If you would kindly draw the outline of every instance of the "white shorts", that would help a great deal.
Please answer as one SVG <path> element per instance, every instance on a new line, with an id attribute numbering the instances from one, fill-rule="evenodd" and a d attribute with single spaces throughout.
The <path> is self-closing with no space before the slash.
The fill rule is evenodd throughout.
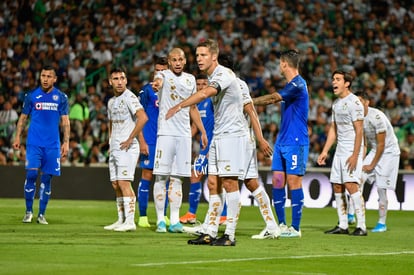
<path id="1" fill-rule="evenodd" d="M 340 156 L 340 157 L 335 154 L 332 164 L 330 176 L 330 182 L 338 184 L 342 184 L 350 182 L 355 182 L 359 184 L 360 184 L 362 172 L 362 163 L 363 163 L 361 154 L 359 155 L 356 169 L 350 173 L 348 170 L 346 162 L 348 158 L 349 158 L 351 154 L 347 156 Z"/>
<path id="2" fill-rule="evenodd" d="M 158 136 L 157 139 L 154 163 L 153 175 L 173 175 L 183 177 L 191 177 L 191 137 L 162 136 Z"/>
<path id="3" fill-rule="evenodd" d="M 245 169 L 246 155 L 248 140 L 248 136 L 232 137 L 213 137 L 210 147 L 209 152 L 208 175 L 216 175 L 220 177 L 236 177 L 243 178 L 245 174 Z"/>
<path id="4" fill-rule="evenodd" d="M 132 144 L 128 151 L 116 149 L 110 151 L 108 166 L 109 166 L 110 179 L 111 183 L 113 181 L 120 180 L 133 181 L 136 168 L 139 156 L 140 151 L 138 142 L 137 144 Z"/>
<path id="5" fill-rule="evenodd" d="M 380 188 L 395 190 L 398 174 L 399 168 L 399 164 L 400 156 L 393 154 L 383 154 L 374 169 L 371 173 L 362 173 L 366 174 L 369 183 L 375 183 L 379 189 Z M 364 166 L 370 164 L 375 155 L 375 152 L 371 151 L 365 158 L 363 162 Z"/>
<path id="6" fill-rule="evenodd" d="M 254 140 L 250 138 L 247 147 L 245 162 L 245 174 L 244 176 L 239 178 L 239 180 L 251 179 L 255 179 L 258 178 L 258 168 L 257 157 L 256 144 Z"/>

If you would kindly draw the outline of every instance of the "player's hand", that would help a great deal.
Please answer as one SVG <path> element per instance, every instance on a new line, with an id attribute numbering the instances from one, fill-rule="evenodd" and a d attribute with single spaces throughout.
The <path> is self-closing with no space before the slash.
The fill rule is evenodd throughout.
<path id="1" fill-rule="evenodd" d="M 326 161 L 327 155 L 326 153 L 321 153 L 318 157 L 317 161 L 318 165 L 326 165 Z"/>
<path id="2" fill-rule="evenodd" d="M 371 165 L 365 165 L 362 167 L 362 171 L 366 173 L 369 173 L 373 171 L 375 166 Z"/>
<path id="3" fill-rule="evenodd" d="M 264 139 L 263 139 L 259 141 L 259 147 L 264 154 L 267 158 L 271 157 L 273 153 L 273 150 L 269 143 Z"/>
<path id="4" fill-rule="evenodd" d="M 173 107 L 168 110 L 168 112 L 167 112 L 165 117 L 166 119 L 167 120 L 173 116 L 182 109 L 181 108 L 179 105 L 177 105 Z"/>
<path id="5" fill-rule="evenodd" d="M 132 139 L 128 139 L 125 141 L 120 143 L 120 150 L 124 150 L 128 151 L 129 148 L 132 142 Z"/>
<path id="6" fill-rule="evenodd" d="M 346 169 L 350 172 L 352 172 L 356 169 L 358 160 L 358 156 L 351 155 L 347 160 L 346 163 L 348 169 Z"/>
<path id="7" fill-rule="evenodd" d="M 203 154 L 199 154 L 199 156 L 195 159 L 194 164 L 194 170 L 196 173 L 197 174 L 204 174 L 206 173 L 208 164 L 208 160 L 207 156 Z"/>

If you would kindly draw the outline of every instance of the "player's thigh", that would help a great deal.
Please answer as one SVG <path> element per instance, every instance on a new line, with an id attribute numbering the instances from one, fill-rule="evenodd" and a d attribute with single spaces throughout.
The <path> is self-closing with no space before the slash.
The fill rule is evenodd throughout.
<path id="1" fill-rule="evenodd" d="M 243 177 L 239 178 L 239 180 L 251 179 L 255 179 L 258 178 L 258 170 L 257 155 L 256 146 L 255 142 L 251 141 L 249 141 L 248 145 L 247 143 L 247 148 L 244 161 L 245 163 L 245 173 Z"/>
<path id="2" fill-rule="evenodd" d="M 43 154 L 41 168 L 42 172 L 47 174 L 56 175 L 60 175 L 60 148 L 43 148 Z"/>
<path id="3" fill-rule="evenodd" d="M 172 175 L 173 175 L 184 177 L 190 177 L 191 175 L 191 153 L 192 155 L 191 138 L 189 137 L 175 137 L 176 153 L 175 160 L 172 167 Z"/>
<path id="4" fill-rule="evenodd" d="M 109 164 L 110 179 L 111 181 L 120 180 L 133 181 L 135 173 L 137 163 L 139 155 L 139 148 L 138 150 L 131 148 L 127 151 L 123 150 L 111 150 L 109 160 L 108 166 Z"/>
<path id="5" fill-rule="evenodd" d="M 399 163 L 400 157 L 399 155 L 383 154 L 380 160 L 377 164 L 374 170 L 375 176 L 375 180 L 377 187 L 395 190 L 398 175 L 399 167 Z"/>
<path id="6" fill-rule="evenodd" d="M 149 153 L 150 154 L 146 155 L 141 154 L 140 157 L 140 162 L 139 164 L 140 168 L 144 169 L 148 169 L 152 170 L 154 166 L 154 164 L 156 145 L 154 144 L 150 144 L 152 145 L 148 145 Z"/>
<path id="7" fill-rule="evenodd" d="M 158 136 L 157 139 L 156 149 L 155 151 L 154 168 L 153 173 L 157 175 L 170 175 L 172 170 L 172 166 L 175 159 L 176 149 L 175 141 L 176 141 L 173 137 L 169 136 Z"/>
<path id="8" fill-rule="evenodd" d="M 27 145 L 26 150 L 26 161 L 25 168 L 28 169 L 37 169 L 41 167 L 41 162 L 43 154 L 43 150 L 40 147 L 31 145 Z"/>
<path id="9" fill-rule="evenodd" d="M 362 173 L 362 167 L 363 161 L 361 156 L 358 157 L 357 165 L 355 170 L 351 171 L 349 171 L 347 163 L 347 161 L 350 155 L 348 156 L 339 156 L 335 155 L 332 164 L 330 177 L 330 181 L 333 183 L 342 184 L 342 183 L 353 182 L 360 184 L 360 181 Z"/>

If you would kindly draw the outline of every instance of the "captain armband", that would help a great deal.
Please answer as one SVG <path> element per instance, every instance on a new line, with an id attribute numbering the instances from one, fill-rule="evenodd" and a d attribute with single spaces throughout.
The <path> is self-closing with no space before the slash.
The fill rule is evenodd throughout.
<path id="1" fill-rule="evenodd" d="M 214 81 L 210 83 L 209 86 L 215 88 L 217 91 L 218 94 L 221 90 L 221 87 L 219 83 Z"/>

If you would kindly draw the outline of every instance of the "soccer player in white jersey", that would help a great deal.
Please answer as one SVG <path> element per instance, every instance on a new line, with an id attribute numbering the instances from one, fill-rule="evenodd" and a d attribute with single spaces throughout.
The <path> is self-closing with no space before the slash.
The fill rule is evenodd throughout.
<path id="1" fill-rule="evenodd" d="M 153 87 L 159 94 L 159 110 L 157 140 L 153 174 L 156 175 L 153 192 L 157 218 L 157 227 L 156 232 L 161 233 L 167 232 L 166 224 L 164 216 L 166 192 L 166 182 L 169 177 L 168 197 L 170 208 L 170 224 L 168 231 L 172 233 L 182 233 L 183 227 L 179 220 L 179 212 L 182 201 L 182 182 L 180 177 L 191 177 L 191 141 L 192 137 L 191 132 L 190 117 L 196 126 L 200 131 L 204 146 L 207 146 L 207 136 L 201 120 L 200 115 L 196 106 L 188 106 L 173 118 L 168 120 L 166 118 L 166 113 L 171 107 L 184 100 L 196 92 L 196 84 L 195 77 L 183 71 L 186 64 L 186 58 L 183 50 L 179 48 L 173 48 L 169 53 L 168 57 L 169 69 L 158 72 L 154 75 Z"/>
<path id="2" fill-rule="evenodd" d="M 208 74 L 209 80 L 209 86 L 199 91 L 190 97 L 171 108 L 166 115 L 166 119 L 172 119 L 181 112 L 181 109 L 198 103 L 208 97 L 212 97 L 214 106 L 214 113 L 215 123 L 213 137 L 209 150 L 208 177 L 209 184 L 216 188 L 210 188 L 209 206 L 207 215 L 209 219 L 208 226 L 205 234 L 194 240 L 189 240 L 188 244 L 209 244 L 217 246 L 232 246 L 236 245 L 235 234 L 241 206 L 238 179 L 245 175 L 245 160 L 249 135 L 243 112 L 243 102 L 239 83 L 234 72 L 218 63 L 219 49 L 217 41 L 208 39 L 197 45 L 196 52 L 196 59 L 200 70 Z M 225 232 L 222 237 L 217 238 L 220 216 L 225 200 L 227 204 L 227 220 Z M 226 200 L 223 194 L 223 186 L 226 192 Z"/>
<path id="3" fill-rule="evenodd" d="M 332 73 L 332 80 L 333 92 L 338 98 L 333 102 L 332 111 L 332 121 L 324 147 L 317 161 L 319 165 L 324 165 L 330 148 L 336 142 L 336 149 L 331 169 L 330 180 L 333 184 L 333 188 L 334 192 L 339 222 L 334 228 L 325 232 L 327 234 L 349 234 L 348 225 L 346 190 L 350 195 L 353 201 L 357 220 L 357 226 L 352 235 L 357 236 L 367 236 L 365 221 L 365 211 L 364 200 L 360 191 L 359 187 L 362 170 L 363 140 L 363 132 L 364 110 L 363 106 L 359 99 L 351 91 L 352 75 L 343 71 L 337 70 Z"/>
<path id="4" fill-rule="evenodd" d="M 365 91 L 359 91 L 354 94 L 360 99 L 364 107 L 364 126 L 365 146 L 370 149 L 369 153 L 364 158 L 362 169 L 362 185 L 367 179 L 370 184 L 375 183 L 377 187 L 379 208 L 379 219 L 377 225 L 370 231 L 375 232 L 383 232 L 387 231 L 386 221 L 388 204 L 387 195 L 387 190 L 395 190 L 399 168 L 400 150 L 397 137 L 389 120 L 383 112 L 375 108 L 369 107 L 369 97 Z"/>
<path id="5" fill-rule="evenodd" d="M 110 180 L 116 195 L 116 200 L 118 216 L 118 220 L 114 223 L 103 228 L 107 230 L 122 231 L 132 231 L 136 230 L 135 219 L 135 209 L 136 197 L 131 184 L 134 179 L 135 171 L 140 153 L 139 144 L 137 138 L 148 118 L 136 95 L 126 87 L 127 83 L 127 78 L 125 72 L 122 68 L 113 68 L 110 74 L 109 83 L 113 89 L 114 95 L 108 102 L 109 136 L 109 166 Z"/>

